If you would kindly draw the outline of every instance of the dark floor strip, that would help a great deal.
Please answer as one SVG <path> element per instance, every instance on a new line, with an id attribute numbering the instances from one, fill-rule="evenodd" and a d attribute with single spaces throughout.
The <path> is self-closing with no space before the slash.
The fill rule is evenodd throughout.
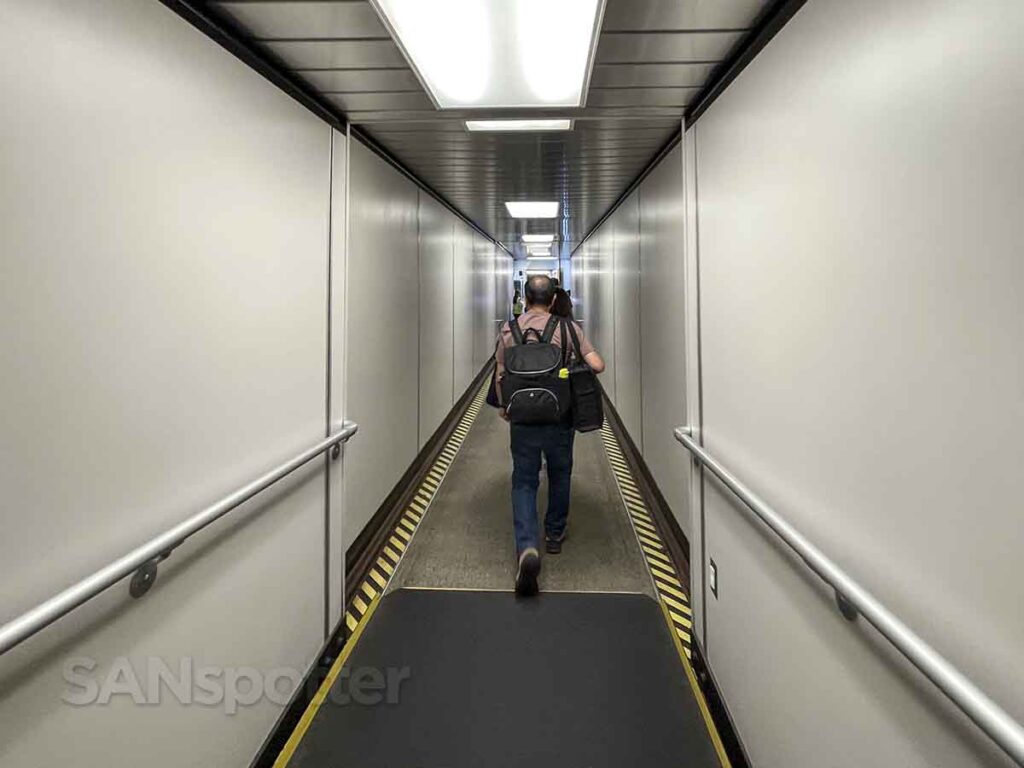
<path id="1" fill-rule="evenodd" d="M 678 654 L 667 638 L 659 605 L 647 595 L 547 593 L 525 601 L 507 593 L 402 589 L 375 604 L 376 614 L 321 698 L 320 710 L 286 764 L 293 768 L 393 768 L 397 766 L 445 766 L 449 768 L 576 765 L 603 768 L 627 766 L 711 768 L 722 765 L 691 682 L 679 673 Z"/>

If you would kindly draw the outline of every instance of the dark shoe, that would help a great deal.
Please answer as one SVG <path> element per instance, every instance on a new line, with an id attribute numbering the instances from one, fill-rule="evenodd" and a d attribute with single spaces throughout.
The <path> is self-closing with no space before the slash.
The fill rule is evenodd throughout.
<path id="1" fill-rule="evenodd" d="M 538 594 L 538 587 L 537 578 L 541 568 L 541 561 L 537 548 L 529 547 L 522 552 L 519 558 L 515 587 L 516 594 L 523 596 L 532 596 Z"/>
<path id="2" fill-rule="evenodd" d="M 547 537 L 545 544 L 546 552 L 553 555 L 561 553 L 563 542 L 567 539 L 567 534 L 563 533 L 561 537 L 555 538 Z"/>

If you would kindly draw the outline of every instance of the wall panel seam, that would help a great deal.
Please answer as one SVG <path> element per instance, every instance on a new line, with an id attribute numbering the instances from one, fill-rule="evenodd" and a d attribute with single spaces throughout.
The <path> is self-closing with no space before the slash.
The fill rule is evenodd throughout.
<path id="1" fill-rule="evenodd" d="M 417 244 L 417 337 L 416 341 L 417 347 L 417 395 L 416 399 L 417 407 L 416 429 L 417 433 L 417 448 L 421 447 L 423 443 L 423 385 L 422 376 L 423 354 L 423 302 L 422 298 L 423 278 L 423 263 L 422 221 L 423 211 L 422 190 L 417 189 L 416 220 L 417 234 L 416 238 Z"/>
<path id="2" fill-rule="evenodd" d="M 332 301 L 333 213 L 334 153 L 335 129 L 328 125 L 329 147 L 327 221 L 327 262 L 326 285 L 326 359 L 325 382 L 325 437 L 330 435 L 332 398 L 331 394 L 332 380 Z M 326 641 L 330 633 L 330 611 L 331 593 L 330 586 L 331 540 L 330 458 L 325 453 L 324 460 L 324 640 Z"/>
<path id="3" fill-rule="evenodd" d="M 452 266 L 451 279 L 453 303 L 452 324 L 451 334 L 452 338 L 452 381 L 451 396 L 454 405 L 455 394 L 458 383 L 458 349 L 457 322 L 458 312 L 457 308 L 459 302 L 457 272 L 458 267 L 457 248 L 458 231 L 455 219 L 451 223 L 452 236 L 451 241 L 451 262 Z"/>
<path id="4" fill-rule="evenodd" d="M 342 400 L 340 407 L 343 418 L 348 418 L 349 382 L 347 359 L 349 351 L 348 293 L 351 244 L 350 240 L 351 225 L 351 171 L 352 147 L 350 126 L 346 126 L 345 139 L 344 197 L 345 205 L 343 220 L 343 265 L 342 274 L 343 285 L 341 314 L 342 352 L 340 363 L 341 368 Z M 341 595 L 342 599 L 341 612 L 345 611 L 345 596 L 347 586 L 345 582 L 346 561 L 344 541 L 344 535 L 348 474 L 346 470 L 345 451 L 343 447 L 342 451 L 341 472 L 342 508 L 340 517 L 342 525 L 341 538 L 342 543 L 341 562 Z"/>
<path id="5" fill-rule="evenodd" d="M 701 306 L 700 209 L 699 200 L 698 129 L 696 124 L 692 127 L 694 143 L 693 161 L 694 209 L 695 275 L 697 359 L 697 388 L 698 408 L 696 428 L 699 442 L 704 445 L 703 428 L 703 352 L 702 347 Z M 701 621 L 704 650 L 710 660 L 708 636 L 707 585 L 705 575 L 708 560 L 706 528 L 705 476 L 703 464 L 697 469 L 700 492 L 701 560 L 700 564 L 702 593 L 701 610 Z"/>

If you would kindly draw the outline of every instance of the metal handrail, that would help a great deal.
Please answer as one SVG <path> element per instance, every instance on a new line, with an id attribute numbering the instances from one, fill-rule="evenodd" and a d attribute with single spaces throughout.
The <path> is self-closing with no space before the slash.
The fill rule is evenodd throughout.
<path id="1" fill-rule="evenodd" d="M 674 430 L 675 438 L 687 448 L 698 461 L 722 481 L 757 517 L 777 534 L 817 575 L 834 589 L 841 610 L 846 618 L 853 620 L 861 614 L 904 656 L 930 680 L 971 720 L 1019 765 L 1024 766 L 1024 728 L 970 680 L 847 574 L 694 440 L 692 427 L 680 427 Z"/>
<path id="2" fill-rule="evenodd" d="M 156 577 L 156 565 L 187 539 L 319 455 L 330 449 L 336 449 L 358 431 L 358 425 L 352 422 L 344 422 L 340 429 L 288 461 L 272 469 L 231 494 L 135 549 L 0 627 L 0 656 L 134 572 L 131 595 L 138 597 L 149 589 Z"/>

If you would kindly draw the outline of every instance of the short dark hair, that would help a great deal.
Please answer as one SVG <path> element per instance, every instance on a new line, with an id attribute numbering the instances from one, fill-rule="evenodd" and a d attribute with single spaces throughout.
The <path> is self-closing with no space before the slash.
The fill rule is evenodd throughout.
<path id="1" fill-rule="evenodd" d="M 525 289 L 525 296 L 528 303 L 532 305 L 540 305 L 546 307 L 550 306 L 554 297 L 554 286 L 551 279 L 547 276 L 543 275 L 534 275 L 529 277 Z"/>

